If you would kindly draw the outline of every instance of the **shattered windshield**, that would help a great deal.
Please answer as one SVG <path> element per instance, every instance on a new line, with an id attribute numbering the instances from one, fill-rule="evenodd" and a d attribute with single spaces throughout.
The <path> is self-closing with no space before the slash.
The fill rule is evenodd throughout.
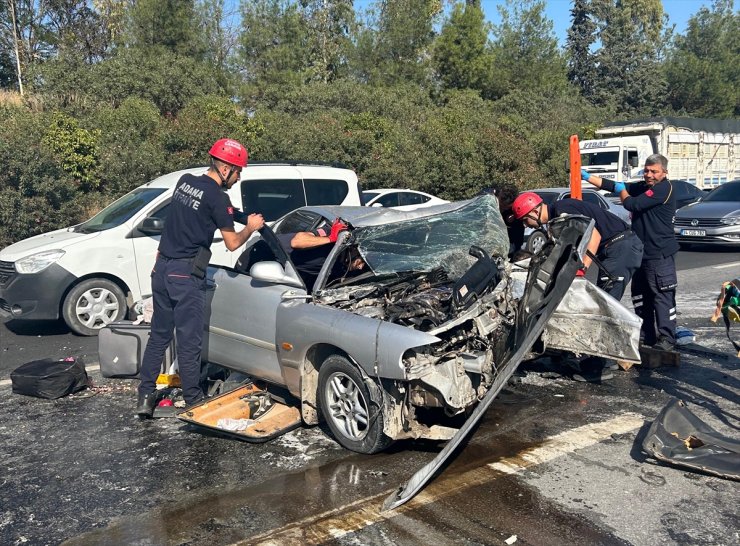
<path id="1" fill-rule="evenodd" d="M 486 195 L 464 203 L 460 207 L 448 212 L 377 226 L 358 228 L 354 234 L 360 253 L 375 274 L 379 275 L 404 271 L 429 271 L 442 265 L 452 279 L 459 278 L 476 260 L 468 255 L 471 245 L 479 246 L 491 256 L 506 257 L 509 247 L 507 228 L 499 211 L 497 200 L 492 196 Z"/>

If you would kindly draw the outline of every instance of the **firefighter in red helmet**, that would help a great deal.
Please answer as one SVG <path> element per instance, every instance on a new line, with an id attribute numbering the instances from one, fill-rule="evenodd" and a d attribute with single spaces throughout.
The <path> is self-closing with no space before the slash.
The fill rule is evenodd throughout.
<path id="1" fill-rule="evenodd" d="M 136 412 L 140 418 L 151 418 L 157 402 L 156 382 L 166 350 L 176 331 L 176 347 L 179 371 L 185 402 L 190 405 L 197 403 L 205 397 L 200 387 L 200 357 L 204 318 L 206 281 L 205 274 L 211 255 L 210 249 L 216 229 L 220 230 L 226 247 L 232 252 L 244 244 L 253 232 L 263 227 L 264 220 L 261 214 L 252 214 L 240 221 L 246 226 L 237 232 L 234 227 L 234 209 L 226 192 L 240 179 L 241 170 L 248 164 L 248 150 L 236 140 L 220 139 L 210 148 L 211 164 L 207 172 L 199 176 L 192 174 L 184 174 L 176 185 L 152 274 L 153 312 L 150 337 L 143 357 Z"/>

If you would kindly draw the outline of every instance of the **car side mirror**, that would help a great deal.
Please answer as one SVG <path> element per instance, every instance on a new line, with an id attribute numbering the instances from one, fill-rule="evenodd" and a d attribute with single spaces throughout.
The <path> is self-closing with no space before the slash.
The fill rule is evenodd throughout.
<path id="1" fill-rule="evenodd" d="M 382 209 L 383 205 L 380 203 L 378 202 L 371 204 L 371 207 L 381 207 Z"/>
<path id="2" fill-rule="evenodd" d="M 144 234 L 153 236 L 156 235 L 161 235 L 164 228 L 164 222 L 161 218 L 155 217 L 146 217 L 142 222 L 138 229 Z"/>
<path id="3" fill-rule="evenodd" d="M 286 274 L 284 269 L 278 262 L 272 261 L 263 261 L 253 265 L 249 273 L 252 278 L 258 281 L 276 284 L 283 284 L 298 288 L 304 288 L 302 284 L 293 277 Z"/>

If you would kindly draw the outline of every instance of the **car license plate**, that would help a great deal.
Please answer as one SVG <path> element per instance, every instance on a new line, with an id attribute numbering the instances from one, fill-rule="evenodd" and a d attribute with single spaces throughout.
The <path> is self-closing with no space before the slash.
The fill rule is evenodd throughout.
<path id="1" fill-rule="evenodd" d="M 691 229 L 682 229 L 680 233 L 683 236 L 705 236 L 707 231 L 703 230 Z"/>

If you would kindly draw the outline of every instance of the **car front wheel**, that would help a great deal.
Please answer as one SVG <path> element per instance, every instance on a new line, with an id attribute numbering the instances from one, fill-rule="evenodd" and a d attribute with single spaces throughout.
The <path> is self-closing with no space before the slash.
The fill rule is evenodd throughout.
<path id="1" fill-rule="evenodd" d="M 319 404 L 322 415 L 338 443 L 347 449 L 364 454 L 378 453 L 390 445 L 393 441 L 383 433 L 383 425 L 382 402 L 376 389 L 370 389 L 363 379 L 358 369 L 345 357 L 338 355 L 332 355 L 325 360 L 319 371 Z"/>
<path id="2" fill-rule="evenodd" d="M 527 241 L 526 245 L 526 249 L 531 253 L 536 254 L 540 252 L 546 243 L 548 239 L 546 234 L 542 231 L 538 230 L 534 230 L 530 235 Z"/>
<path id="3" fill-rule="evenodd" d="M 70 329 L 79 335 L 90 336 L 97 335 L 100 329 L 112 322 L 123 319 L 127 310 L 125 295 L 118 285 L 107 279 L 94 278 L 85 280 L 74 287 L 68 294 L 64 301 L 62 309 L 63 318 Z"/>

